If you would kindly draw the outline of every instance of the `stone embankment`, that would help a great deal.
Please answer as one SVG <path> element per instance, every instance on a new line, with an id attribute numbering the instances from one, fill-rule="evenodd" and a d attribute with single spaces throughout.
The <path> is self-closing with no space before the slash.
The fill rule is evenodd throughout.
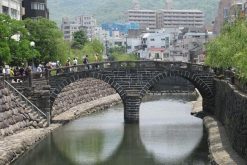
<path id="1" fill-rule="evenodd" d="M 57 97 L 54 103 L 53 104 L 52 112 L 52 116 L 55 116 L 63 112 L 67 111 L 67 110 L 80 104 L 99 99 L 100 98 L 111 95 L 116 93 L 116 91 L 108 84 L 96 79 L 91 78 L 87 78 L 75 82 L 65 87 Z"/>
<path id="2" fill-rule="evenodd" d="M 7 136 L 15 133 L 22 130 L 30 128 L 42 128 L 47 126 L 47 123 L 45 119 L 37 113 L 38 112 L 33 111 L 31 107 L 25 104 L 25 100 L 24 102 L 20 97 L 16 95 L 7 88 L 4 88 L 2 84 L 0 87 L 0 140 L 3 136 Z"/>
<path id="3" fill-rule="evenodd" d="M 53 118 L 53 123 L 49 127 L 36 129 L 28 129 L 10 136 L 5 137 L 1 139 L 0 144 L 0 165 L 4 165 L 8 164 L 13 161 L 26 151 L 32 147 L 35 144 L 44 138 L 49 133 L 59 127 L 70 121 L 82 116 L 84 116 L 97 111 L 103 110 L 113 105 L 121 102 L 121 99 L 118 94 L 115 94 L 108 96 L 100 98 L 100 99 L 81 104 L 75 107 L 74 107 L 67 111 Z"/>
<path id="4" fill-rule="evenodd" d="M 246 161 L 241 158 L 233 149 L 226 133 L 224 126 L 212 116 L 208 116 L 204 114 L 203 121 L 205 127 L 208 134 L 208 138 L 209 156 L 210 161 L 212 165 L 246 165 Z M 191 114 L 195 115 L 199 113 L 203 113 L 202 110 L 203 109 L 202 104 L 202 98 L 200 95 L 197 100 L 193 102 L 192 103 L 192 110 Z"/>
<path id="5" fill-rule="evenodd" d="M 235 151 L 240 155 L 247 161 L 247 94 L 243 93 L 230 84 L 225 81 L 216 79 L 215 82 L 216 93 L 215 96 L 215 115 L 217 119 L 218 120 L 223 124 L 225 128 L 231 144 Z"/>
<path id="6" fill-rule="evenodd" d="M 105 109 L 117 103 L 121 102 L 121 99 L 110 86 L 106 84 L 101 81 L 93 79 L 84 79 L 71 84 L 64 88 L 62 93 L 58 96 L 54 104 L 54 109 L 52 123 L 50 126 L 45 128 L 44 121 L 37 113 L 32 111 L 28 106 L 10 91 L 6 88 L 4 88 L 0 83 L 0 140 L 0 165 L 4 165 L 8 164 L 13 161 L 39 141 L 43 139 L 47 134 L 66 123 L 79 117 L 87 115 L 91 113 Z"/>

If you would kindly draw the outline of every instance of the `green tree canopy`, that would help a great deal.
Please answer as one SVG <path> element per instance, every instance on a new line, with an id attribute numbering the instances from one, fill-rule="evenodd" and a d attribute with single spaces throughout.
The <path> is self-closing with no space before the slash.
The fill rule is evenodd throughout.
<path id="1" fill-rule="evenodd" d="M 88 55 L 89 57 L 89 61 L 90 63 L 95 62 L 95 55 L 98 54 L 99 56 L 99 61 L 102 61 L 103 57 L 102 56 L 104 50 L 104 46 L 99 40 L 95 39 L 90 42 L 87 42 L 84 46 L 82 50 L 82 55 L 85 56 L 83 55 Z"/>
<path id="2" fill-rule="evenodd" d="M 0 14 L 0 65 L 2 65 L 5 63 L 11 63 L 14 65 L 19 65 L 27 60 L 31 59 L 34 55 L 32 51 L 30 46 L 30 42 L 28 38 L 28 32 L 24 25 L 25 24 L 21 21 L 15 20 L 6 15 Z"/>
<path id="3" fill-rule="evenodd" d="M 124 46 L 118 47 L 120 46 L 115 46 L 117 47 L 110 48 L 109 53 L 110 53 L 110 57 L 109 57 L 111 61 L 134 61 L 138 60 L 138 59 L 137 55 L 133 54 L 127 54 L 126 52 L 126 48 Z"/>
<path id="4" fill-rule="evenodd" d="M 222 30 L 222 33 L 216 38 L 207 45 L 206 49 L 207 55 L 206 60 L 206 64 L 211 65 L 209 66 L 215 67 L 226 68 L 233 67 L 237 69 L 239 76 L 247 78 L 247 69 L 246 65 L 247 55 L 247 50 L 246 46 L 247 40 L 247 24 L 246 20 L 240 19 L 233 23 L 226 24 Z"/>
<path id="5" fill-rule="evenodd" d="M 68 48 L 63 40 L 63 36 L 62 33 L 58 28 L 55 22 L 49 20 L 44 18 L 37 18 L 39 19 L 31 20 L 33 19 L 28 19 L 24 20 L 25 25 L 30 34 L 29 39 L 30 41 L 34 41 L 35 43 L 35 49 L 40 53 L 40 57 L 37 57 L 39 61 L 43 62 L 54 61 L 61 60 L 59 61 L 64 61 L 66 58 L 66 53 L 65 48 Z"/>
<path id="6" fill-rule="evenodd" d="M 84 45 L 88 42 L 88 39 L 86 34 L 83 30 L 79 30 L 81 31 L 78 31 L 74 33 L 73 34 L 73 39 L 71 47 L 75 49 L 82 49 Z"/>

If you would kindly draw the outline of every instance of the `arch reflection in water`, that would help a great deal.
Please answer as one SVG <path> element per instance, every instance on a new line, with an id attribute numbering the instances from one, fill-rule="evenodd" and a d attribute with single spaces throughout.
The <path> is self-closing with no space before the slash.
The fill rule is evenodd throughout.
<path id="1" fill-rule="evenodd" d="M 191 106 L 182 102 L 160 99 L 162 100 L 143 103 L 141 109 L 140 125 L 124 125 L 123 116 L 123 106 L 116 106 L 105 112 L 77 120 L 62 128 L 57 131 L 37 146 L 34 150 L 30 152 L 24 157 L 16 162 L 16 164 L 35 165 L 65 165 L 82 164 L 117 165 L 133 165 L 172 164 L 208 164 L 206 140 L 201 141 L 203 134 L 203 129 L 201 120 L 190 116 L 190 112 Z"/>

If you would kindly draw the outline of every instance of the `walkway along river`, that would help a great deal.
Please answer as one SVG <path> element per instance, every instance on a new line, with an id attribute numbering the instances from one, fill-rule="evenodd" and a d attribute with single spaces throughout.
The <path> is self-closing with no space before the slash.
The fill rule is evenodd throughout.
<path id="1" fill-rule="evenodd" d="M 55 131 L 22 157 L 12 164 L 16 165 L 56 165 L 92 164 L 119 165 L 126 164 L 130 165 L 175 164 L 187 164 L 204 165 L 209 164 L 208 155 L 207 138 L 204 133 L 202 120 L 190 115 L 192 107 L 188 102 L 188 98 L 167 98 L 164 96 L 153 96 L 150 98 L 146 98 L 141 105 L 140 118 L 140 125 L 125 125 L 123 119 L 123 105 L 117 105 L 110 108 L 106 111 L 94 114 L 90 116 L 78 119 Z"/>

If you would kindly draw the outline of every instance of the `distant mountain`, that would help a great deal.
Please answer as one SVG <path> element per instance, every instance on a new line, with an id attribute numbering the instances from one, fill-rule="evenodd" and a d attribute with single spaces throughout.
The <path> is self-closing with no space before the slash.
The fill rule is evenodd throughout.
<path id="1" fill-rule="evenodd" d="M 56 21 L 59 25 L 61 21 L 62 17 L 69 16 L 67 17 L 72 17 L 84 14 L 88 14 L 93 15 L 97 18 L 98 23 L 107 22 L 120 21 L 124 21 L 125 19 L 124 13 L 132 7 L 132 0 L 48 0 L 48 5 L 50 12 L 50 19 Z M 217 11 L 219 0 L 173 0 L 172 5 L 174 9 L 198 9 L 204 11 L 207 23 L 209 23 L 214 20 L 215 15 Z M 159 9 L 165 7 L 164 0 L 140 0 L 141 9 Z"/>

